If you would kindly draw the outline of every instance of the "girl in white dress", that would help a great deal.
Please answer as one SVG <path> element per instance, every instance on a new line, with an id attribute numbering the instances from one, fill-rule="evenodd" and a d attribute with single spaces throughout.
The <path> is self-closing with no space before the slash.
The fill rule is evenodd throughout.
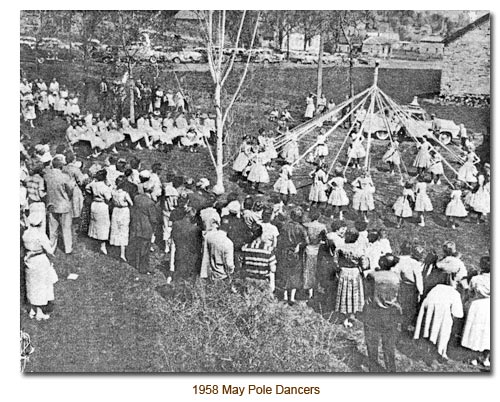
<path id="1" fill-rule="evenodd" d="M 73 94 L 70 94 L 67 106 L 67 114 L 73 117 L 76 117 L 80 115 L 80 108 L 78 103 L 78 99 L 77 95 Z"/>
<path id="2" fill-rule="evenodd" d="M 364 139 L 362 133 L 351 133 L 351 143 L 348 149 L 348 157 L 352 159 L 353 164 L 354 168 L 359 169 L 360 167 L 360 160 L 366 156 L 366 152 L 362 144 Z"/>
<path id="3" fill-rule="evenodd" d="M 480 159 L 473 150 L 467 153 L 465 162 L 458 171 L 458 180 L 465 182 L 471 185 L 477 184 L 477 169 L 475 165 L 480 162 Z"/>
<path id="4" fill-rule="evenodd" d="M 349 200 L 345 191 L 344 186 L 347 181 L 345 177 L 343 177 L 341 169 L 336 169 L 335 176 L 327 183 L 331 187 L 331 191 L 327 202 L 334 208 L 337 214 L 338 212 L 339 220 L 343 220 L 343 208 L 349 204 Z M 333 213 L 331 217 L 333 219 Z"/>
<path id="5" fill-rule="evenodd" d="M 426 135 L 422 136 L 422 141 L 418 146 L 417 144 L 418 151 L 417 155 L 414 161 L 413 166 L 417 168 L 417 173 L 419 174 L 425 171 L 431 164 L 431 158 L 430 154 L 431 144 L 429 143 Z"/>
<path id="6" fill-rule="evenodd" d="M 448 217 L 448 221 L 452 229 L 456 229 L 456 218 L 462 218 L 467 216 L 467 212 L 463 202 L 461 198 L 462 196 L 462 184 L 459 180 L 455 185 L 455 189 L 451 191 L 450 200 L 448 204 L 445 211 L 445 215 Z"/>
<path id="7" fill-rule="evenodd" d="M 353 209 L 359 212 L 365 222 L 368 222 L 368 211 L 371 211 L 375 209 L 373 196 L 375 189 L 373 182 L 368 172 L 364 171 L 361 176 L 356 178 L 351 184 L 354 190 L 353 201 Z"/>
<path id="8" fill-rule="evenodd" d="M 185 113 L 186 111 L 185 99 L 181 92 L 179 90 L 175 95 L 174 99 L 175 101 L 175 105 L 176 111 L 181 111 L 179 112 Z"/>
<path id="9" fill-rule="evenodd" d="M 317 158 L 322 158 L 327 157 L 329 153 L 328 148 L 326 144 L 326 134 L 325 136 L 326 131 L 325 129 L 321 129 L 320 133 L 319 133 L 317 138 L 316 143 L 317 144 L 314 152 L 314 157 Z"/>
<path id="10" fill-rule="evenodd" d="M 32 100 L 28 100 L 23 110 L 23 113 L 25 121 L 28 122 L 31 128 L 35 128 L 34 127 L 33 121 L 36 119 L 35 104 Z"/>
<path id="11" fill-rule="evenodd" d="M 414 210 L 419 213 L 420 219 L 419 226 L 424 227 L 425 223 L 424 216 L 425 212 L 429 212 L 433 211 L 433 207 L 430 199 L 427 193 L 427 181 L 423 177 L 419 177 L 417 183 L 415 187 L 415 206 Z"/>
<path id="12" fill-rule="evenodd" d="M 286 137 L 289 141 L 284 146 L 282 152 L 282 158 L 289 164 L 293 164 L 299 157 L 299 149 L 297 141 L 295 134 L 287 132 Z"/>
<path id="13" fill-rule="evenodd" d="M 284 204 L 287 205 L 289 201 L 291 195 L 297 194 L 296 188 L 292 180 L 292 176 L 293 170 L 292 165 L 286 164 L 282 166 L 279 177 L 274 186 L 273 189 L 280 194 L 280 197 Z"/>
<path id="14" fill-rule="evenodd" d="M 326 110 L 327 102 L 326 96 L 323 94 L 321 94 L 320 98 L 317 99 L 317 107 L 316 114 L 318 114 L 318 115 L 322 113 Z"/>
<path id="15" fill-rule="evenodd" d="M 266 168 L 265 163 L 267 160 L 267 155 L 263 152 L 259 152 L 256 156 L 253 164 L 248 174 L 248 181 L 252 183 L 255 190 L 259 192 L 259 187 L 261 183 L 269 183 L 270 180 L 268 172 Z"/>
<path id="16" fill-rule="evenodd" d="M 304 116 L 306 119 L 310 119 L 313 118 L 315 110 L 314 99 L 314 95 L 311 93 L 306 99 L 306 110 Z"/>
<path id="17" fill-rule="evenodd" d="M 442 161 L 443 159 L 440 153 L 434 149 L 431 152 L 431 160 L 430 165 L 428 169 L 431 175 L 431 180 L 430 185 L 436 184 L 437 186 L 441 184 L 440 176 L 444 174 L 443 162 Z"/>
<path id="18" fill-rule="evenodd" d="M 478 181 L 477 185 L 471 194 L 468 200 L 468 203 L 473 210 L 473 211 L 477 213 L 477 223 L 481 223 L 481 221 L 486 221 L 486 217 L 490 212 L 490 182 L 486 180 L 485 175 L 481 174 L 477 177 Z"/>
<path id="19" fill-rule="evenodd" d="M 38 108 L 40 112 L 42 112 L 49 109 L 48 96 L 47 92 L 48 90 L 46 83 L 40 79 L 38 79 L 37 82 L 37 88 L 39 93 Z"/>
<path id="20" fill-rule="evenodd" d="M 310 191 L 309 196 L 309 200 L 311 203 L 311 207 L 315 204 L 319 204 L 327 202 L 328 199 L 326 193 L 328 179 L 327 178 L 327 174 L 324 169 L 322 163 L 318 163 L 316 169 L 310 173 L 310 176 L 313 180 Z"/>
<path id="21" fill-rule="evenodd" d="M 330 99 L 327 106 L 329 112 L 333 111 L 336 107 L 336 105 L 334 99 Z M 338 114 L 336 113 L 330 117 L 330 121 L 334 124 L 337 120 L 338 122 Z"/>
<path id="22" fill-rule="evenodd" d="M 106 185 L 107 172 L 104 169 L 96 173 L 95 181 L 93 181 L 86 186 L 86 190 L 92 197 L 90 220 L 88 233 L 89 237 L 99 240 L 102 243 L 100 249 L 103 254 L 107 254 L 106 242 L 109 238 L 110 230 L 110 223 L 109 208 L 107 203 L 111 200 L 112 196 L 111 188 Z"/>
<path id="23" fill-rule="evenodd" d="M 390 145 L 388 150 L 385 153 L 382 158 L 383 162 L 388 164 L 389 165 L 390 175 L 394 175 L 395 171 L 395 167 L 399 168 L 401 162 L 401 158 L 399 148 L 399 142 L 395 139 Z"/>
<path id="24" fill-rule="evenodd" d="M 69 95 L 69 93 L 66 87 L 67 86 L 62 85 L 60 90 L 59 93 L 59 97 L 56 102 L 54 106 L 54 110 L 55 110 L 57 114 L 61 115 L 66 113 L 67 109 L 67 99 Z"/>
<path id="25" fill-rule="evenodd" d="M 393 206 L 394 213 L 398 217 L 397 224 L 397 229 L 401 228 L 404 219 L 411 217 L 413 213 L 412 209 L 412 205 L 415 201 L 415 195 L 412 189 L 413 185 L 409 182 L 405 183 L 402 195 L 398 197 L 396 201 Z"/>
<path id="26" fill-rule="evenodd" d="M 241 145 L 239 151 L 238 155 L 233 163 L 232 168 L 238 178 L 241 178 L 242 173 L 249 163 L 249 158 L 251 150 L 251 146 L 248 141 L 248 137 L 246 135 Z"/>

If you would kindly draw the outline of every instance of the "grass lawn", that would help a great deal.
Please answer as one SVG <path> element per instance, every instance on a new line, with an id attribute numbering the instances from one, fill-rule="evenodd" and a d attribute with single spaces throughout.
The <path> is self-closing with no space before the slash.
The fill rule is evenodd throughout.
<path id="1" fill-rule="evenodd" d="M 152 276 L 140 275 L 130 266 L 118 260 L 118 250 L 112 250 L 109 256 L 100 256 L 96 242 L 80 236 L 71 257 L 57 251 L 54 264 L 61 280 L 56 285 L 56 309 L 48 322 L 29 321 L 22 299 L 20 308 L 21 327 L 30 334 L 36 350 L 27 367 L 27 372 L 126 372 L 191 371 L 200 372 L 223 371 L 253 372 L 268 371 L 364 371 L 366 366 L 363 330 L 359 322 L 350 330 L 345 330 L 331 312 L 332 304 L 328 297 L 322 297 L 308 307 L 301 305 L 291 307 L 271 301 L 267 311 L 259 310 L 258 300 L 220 291 L 204 296 L 179 284 L 172 288 L 167 287 L 164 272 L 168 256 L 159 251 L 154 252 L 153 263 L 158 269 Z M 468 217 L 455 232 L 446 227 L 443 210 L 450 190 L 444 185 L 432 187 L 429 192 L 435 211 L 428 216 L 425 228 L 418 227 L 414 221 L 397 230 L 391 207 L 401 191 L 398 176 L 390 176 L 380 160 L 388 144 L 374 139 L 372 150 L 372 174 L 376 188 L 376 213 L 371 216 L 369 228 L 386 228 L 394 250 L 405 240 L 417 238 L 429 248 L 439 249 L 445 240 L 454 240 L 469 270 L 477 269 L 480 256 L 487 254 L 490 246 L 490 224 L 478 225 Z M 273 128 L 263 115 L 274 106 L 288 106 L 294 118 L 300 118 L 305 108 L 305 95 L 316 88 L 315 68 L 254 67 L 250 71 L 243 90 L 234 108 L 227 147 L 228 156 L 236 151 L 242 133 L 254 133 L 260 127 Z M 397 364 L 399 370 L 411 372 L 479 371 L 465 362 L 471 355 L 450 344 L 451 363 L 439 363 L 427 349 L 425 343 L 402 339 L 398 347 Z M 380 70 L 379 87 L 401 104 L 410 102 L 414 95 L 432 94 L 439 90 L 440 71 L 435 70 Z M 194 178 L 207 177 L 213 182 L 214 174 L 207 151 L 192 154 L 177 150 L 167 154 L 156 151 L 133 151 L 122 149 L 119 156 L 139 155 L 147 169 L 156 161 Z M 177 89 L 177 78 L 202 111 L 209 110 L 211 85 L 209 73 L 190 71 L 179 73 L 164 70 L 158 80 L 168 88 Z M 469 132 L 484 133 L 489 126 L 490 110 L 421 103 L 428 111 L 466 125 Z M 346 68 L 331 67 L 324 70 L 324 92 L 339 103 L 349 91 Z M 34 144 L 44 138 L 55 144 L 62 142 L 66 125 L 60 120 L 44 121 L 33 131 L 22 125 Z M 83 71 L 73 65 L 45 66 L 39 72 L 47 82 L 54 76 L 71 89 L 77 87 Z M 354 69 L 357 93 L 371 84 L 373 70 L 368 68 Z M 402 145 L 403 158 L 410 171 L 415 152 L 413 142 L 405 141 Z M 340 130 L 328 139 L 331 159 L 344 138 L 345 130 Z M 310 166 L 302 162 L 296 171 L 296 187 L 306 184 Z M 102 74 L 113 74 L 112 68 L 94 65 L 89 74 L 94 86 Z M 270 171 L 271 183 L 261 189 L 270 194 L 280 168 Z M 92 89 L 85 108 L 96 110 L 96 99 Z M 238 78 L 236 72 L 230 78 L 226 97 L 230 96 Z M 307 149 L 313 142 L 310 136 L 300 143 L 301 150 Z M 228 180 L 225 191 L 244 191 Z M 64 279 L 69 271 L 80 275 L 76 282 Z M 308 187 L 300 190 L 297 198 L 304 201 Z M 148 67 L 139 72 L 147 77 L 155 72 Z M 345 215 L 351 227 L 355 215 L 350 211 Z M 23 66 L 31 78 L 33 66 Z M 346 177 L 353 179 L 356 173 L 349 169 Z M 240 322 L 242 312 L 246 313 L 244 325 Z M 345 163 L 346 156 L 344 151 L 339 161 Z M 475 140 L 481 145 L 482 135 Z M 238 311 L 227 306 L 240 306 Z M 488 148 L 482 154 L 489 156 Z"/>

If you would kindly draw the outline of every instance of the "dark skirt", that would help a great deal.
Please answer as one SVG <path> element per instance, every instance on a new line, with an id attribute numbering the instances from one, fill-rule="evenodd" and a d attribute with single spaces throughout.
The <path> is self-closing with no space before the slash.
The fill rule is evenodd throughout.
<path id="1" fill-rule="evenodd" d="M 285 290 L 292 289 L 301 289 L 303 284 L 302 271 L 302 261 L 301 257 L 293 252 L 293 249 L 287 249 L 280 252 L 278 258 L 278 265 L 276 275 L 276 282 L 282 285 Z"/>
<path id="2" fill-rule="evenodd" d="M 127 258 L 130 264 L 136 268 L 140 273 L 145 273 L 152 272 L 150 269 L 150 257 L 151 239 L 147 239 L 139 237 L 134 237 L 130 239 L 129 247 L 127 249 Z"/>
<path id="3" fill-rule="evenodd" d="M 416 286 L 412 284 L 401 283 L 400 287 L 399 296 L 399 302 L 401 306 L 402 310 L 402 322 L 404 326 L 414 325 L 416 320 L 418 303 L 418 292 Z"/>

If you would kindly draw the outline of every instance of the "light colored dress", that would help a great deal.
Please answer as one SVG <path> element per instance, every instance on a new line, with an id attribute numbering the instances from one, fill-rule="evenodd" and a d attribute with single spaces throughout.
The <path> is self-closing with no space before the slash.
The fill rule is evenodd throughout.
<path id="1" fill-rule="evenodd" d="M 375 209 L 373 196 L 375 189 L 372 179 L 369 177 L 358 177 L 351 183 L 354 188 L 353 203 L 353 209 L 360 211 L 367 211 Z"/>
<path id="2" fill-rule="evenodd" d="M 306 110 L 304 116 L 306 118 L 312 118 L 314 115 L 315 110 L 314 101 L 313 97 L 307 97 L 306 100 Z"/>
<path id="3" fill-rule="evenodd" d="M 80 115 L 80 108 L 78 102 L 78 98 L 76 97 L 72 97 L 74 98 L 69 99 L 67 109 L 67 114 L 78 116 Z"/>
<path id="4" fill-rule="evenodd" d="M 66 112 L 67 108 L 67 101 L 68 95 L 69 95 L 67 90 L 61 89 L 59 93 L 59 97 L 56 102 L 53 109 L 59 112 Z"/>
<path id="5" fill-rule="evenodd" d="M 329 153 L 327 145 L 325 144 L 326 138 L 327 137 L 323 134 L 319 134 L 316 141 L 317 145 L 315 149 L 315 154 L 314 152 L 315 157 L 324 157 L 328 156 Z"/>
<path id="6" fill-rule="evenodd" d="M 458 180 L 466 182 L 470 182 L 474 183 L 477 182 L 477 175 L 478 171 L 475 165 L 479 159 L 474 152 L 470 152 L 467 156 L 466 161 L 460 168 L 458 171 Z"/>
<path id="7" fill-rule="evenodd" d="M 421 168 L 427 168 L 430 166 L 431 162 L 430 151 L 431 145 L 429 142 L 425 141 L 418 146 L 419 149 L 417 155 L 413 164 L 414 167 Z"/>
<path id="8" fill-rule="evenodd" d="M 291 178 L 292 178 L 293 169 L 290 165 L 286 164 L 281 169 L 279 177 L 274 186 L 273 190 L 281 194 L 297 194 L 296 188 Z"/>
<path id="9" fill-rule="evenodd" d="M 93 199 L 91 206 L 91 211 L 89 228 L 88 233 L 89 237 L 103 241 L 108 240 L 110 229 L 110 223 L 109 208 L 107 202 L 111 201 L 112 195 L 111 189 L 102 181 L 94 181 L 87 185 L 86 190 L 92 195 Z"/>
<path id="10" fill-rule="evenodd" d="M 233 161 L 232 169 L 237 172 L 240 173 L 248 166 L 249 161 L 249 157 L 251 146 L 245 141 L 241 144 L 239 153 L 234 162 Z"/>
<path id="11" fill-rule="evenodd" d="M 432 159 L 429 168 L 428 167 L 429 172 L 435 175 L 442 175 L 444 174 L 444 170 L 442 161 L 443 159 L 441 155 L 437 153 L 436 153 Z"/>
<path id="12" fill-rule="evenodd" d="M 347 180 L 343 177 L 338 176 L 331 179 L 329 183 L 332 187 L 327 203 L 333 206 L 345 206 L 349 204 L 349 200 L 345 191 L 343 187 Z"/>
<path id="13" fill-rule="evenodd" d="M 299 148 L 295 136 L 292 134 L 290 139 L 283 148 L 282 152 L 282 156 L 285 161 L 289 164 L 293 164 L 299 157 Z"/>
<path id="14" fill-rule="evenodd" d="M 57 275 L 46 253 L 52 253 L 53 250 L 46 234 L 38 228 L 34 227 L 30 227 L 23 233 L 22 240 L 27 253 L 24 259 L 26 270 L 26 289 L 28 301 L 33 305 L 38 306 L 44 306 L 50 301 L 54 300 L 54 285 L 58 280 Z"/>
<path id="15" fill-rule="evenodd" d="M 451 199 L 446 208 L 445 213 L 446 216 L 460 217 L 464 217 L 468 214 L 463 202 L 461 201 L 462 191 L 460 190 L 453 190 L 451 193 Z"/>
<path id="16" fill-rule="evenodd" d="M 470 282 L 470 290 L 474 292 L 474 297 L 469 306 L 463 331 L 462 340 L 461 342 L 462 346 L 472 350 L 481 352 L 486 350 L 490 350 L 490 273 L 484 273 L 472 278 Z"/>
<path id="17" fill-rule="evenodd" d="M 462 318 L 464 314 L 460 293 L 452 287 L 447 285 L 437 284 L 429 293 L 423 302 L 418 315 L 414 339 L 424 338 L 428 338 L 433 344 L 437 345 L 438 353 L 442 356 L 446 356 L 447 347 L 450 337 L 453 324 L 453 317 L 458 318 Z"/>
<path id="18" fill-rule="evenodd" d="M 360 135 L 352 139 L 348 155 L 349 158 L 354 159 L 360 159 L 365 157 L 366 156 L 366 152 L 364 148 L 362 143 L 364 138 Z"/>
<path id="19" fill-rule="evenodd" d="M 411 217 L 413 213 L 410 203 L 410 198 L 413 202 L 415 200 L 415 196 L 413 190 L 405 188 L 402 195 L 397 199 L 393 206 L 393 209 L 396 216 L 404 218 Z"/>
<path id="20" fill-rule="evenodd" d="M 268 172 L 265 166 L 264 167 L 264 162 L 267 161 L 267 157 L 264 153 L 260 153 L 256 155 L 254 164 L 252 165 L 248 174 L 248 180 L 252 182 L 259 183 L 269 183 L 270 180 Z"/>
<path id="21" fill-rule="evenodd" d="M 490 182 L 485 182 L 485 178 L 484 175 L 478 175 L 478 187 L 475 192 L 471 193 L 469 198 L 468 203 L 474 211 L 482 214 L 486 214 L 490 213 Z"/>
<path id="22" fill-rule="evenodd" d="M 433 207 L 430 199 L 427 193 L 427 184 L 424 182 L 417 182 L 415 190 L 416 195 L 415 200 L 415 206 L 414 210 L 417 212 L 428 212 L 433 211 Z"/>
<path id="23" fill-rule="evenodd" d="M 121 188 L 112 192 L 112 200 L 114 207 L 112 212 L 110 234 L 109 240 L 111 245 L 118 246 L 128 246 L 129 236 L 130 213 L 129 206 L 133 204 L 129 194 Z"/>
<path id="24" fill-rule="evenodd" d="M 313 180 L 310 191 L 309 196 L 309 201 L 314 202 L 327 202 L 328 199 L 326 194 L 327 184 L 327 174 L 323 169 L 319 169 L 319 170 L 311 172 L 310 176 Z"/>
<path id="25" fill-rule="evenodd" d="M 399 149 L 399 142 L 395 141 L 390 145 L 389 149 L 384 153 L 384 154 L 382 158 L 383 162 L 387 163 L 391 163 L 398 166 L 400 165 L 401 159 Z"/>

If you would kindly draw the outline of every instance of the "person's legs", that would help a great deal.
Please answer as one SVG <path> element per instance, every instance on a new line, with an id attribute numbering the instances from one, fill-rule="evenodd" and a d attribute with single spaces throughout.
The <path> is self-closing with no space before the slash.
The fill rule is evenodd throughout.
<path id="1" fill-rule="evenodd" d="M 382 338 L 382 343 L 384 356 L 384 360 L 386 371 L 391 372 L 396 372 L 395 355 L 396 343 L 397 335 L 396 322 L 389 322 L 387 326 L 384 326 L 384 330 L 381 332 Z"/>
<path id="2" fill-rule="evenodd" d="M 58 214 L 53 213 L 49 213 L 49 237 L 52 247 L 58 246 L 57 245 L 59 233 L 59 225 Z"/>
<path id="3" fill-rule="evenodd" d="M 379 372 L 378 355 L 378 351 L 380 334 L 378 332 L 375 327 L 372 326 L 365 323 L 364 325 L 365 341 L 367 348 L 369 363 L 369 372 Z"/>
<path id="4" fill-rule="evenodd" d="M 72 216 L 71 212 L 60 214 L 59 221 L 61 226 L 64 245 L 65 253 L 68 254 L 72 252 Z"/>

